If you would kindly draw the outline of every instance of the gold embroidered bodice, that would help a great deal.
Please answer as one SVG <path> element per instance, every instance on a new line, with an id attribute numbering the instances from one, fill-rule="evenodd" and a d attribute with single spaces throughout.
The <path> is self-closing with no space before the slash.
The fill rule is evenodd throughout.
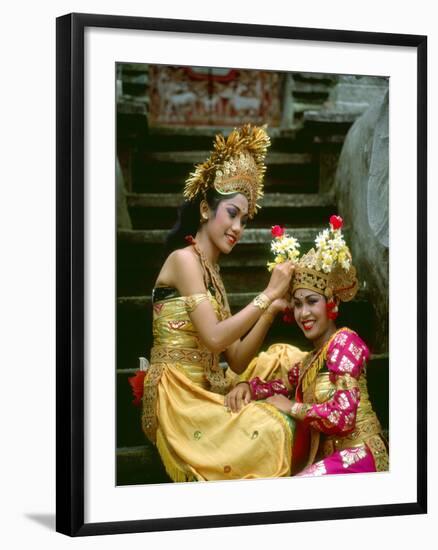
<path id="1" fill-rule="evenodd" d="M 219 318 L 220 306 L 210 290 L 205 294 L 197 294 L 190 296 L 179 296 L 175 290 L 171 297 L 154 301 L 153 308 L 153 335 L 154 343 L 151 352 L 151 363 L 171 363 L 184 372 L 187 377 L 196 384 L 215 393 L 224 393 L 229 389 L 233 375 L 225 374 L 219 364 L 219 355 L 209 351 L 202 342 L 198 333 L 192 323 L 189 314 L 201 302 L 208 299 Z"/>
<path id="2" fill-rule="evenodd" d="M 154 346 L 166 346 L 187 348 L 202 349 L 203 346 L 189 316 L 189 310 L 194 297 L 189 297 L 176 296 L 165 299 L 155 302 L 153 306 L 153 330 Z M 217 303 L 213 296 L 208 292 L 208 299 L 217 312 Z M 194 295 L 201 297 L 202 295 Z"/>

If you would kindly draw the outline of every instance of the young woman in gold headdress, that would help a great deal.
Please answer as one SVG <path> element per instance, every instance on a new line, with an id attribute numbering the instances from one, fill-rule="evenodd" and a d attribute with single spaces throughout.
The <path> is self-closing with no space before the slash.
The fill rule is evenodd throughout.
<path id="1" fill-rule="evenodd" d="M 269 139 L 264 129 L 247 125 L 232 132 L 227 139 L 217 135 L 212 156 L 189 177 L 184 192 L 186 202 L 180 212 L 180 220 L 168 239 L 169 254 L 158 276 L 153 293 L 153 327 L 154 343 L 151 352 L 151 364 L 144 381 L 142 426 L 147 437 L 155 443 L 168 473 L 173 481 L 210 480 L 286 476 L 291 472 L 291 422 L 271 405 L 254 403 L 236 415 L 224 405 L 224 395 L 239 381 L 238 377 L 258 350 L 277 312 L 285 306 L 284 295 L 289 288 L 293 270 L 291 261 L 275 267 L 267 287 L 244 309 L 232 316 L 217 265 L 220 254 L 229 254 L 242 236 L 247 220 L 255 215 L 257 207 L 256 201 L 262 196 L 262 183 L 265 169 L 264 162 Z M 219 364 L 219 353 L 224 354 L 230 368 L 225 372 Z M 291 357 L 300 358 L 300 351 L 291 351 Z"/>
<path id="2" fill-rule="evenodd" d="M 297 424 L 293 448 L 294 472 L 302 476 L 382 471 L 388 470 L 388 453 L 380 424 L 369 400 L 366 378 L 366 364 L 369 354 L 367 346 L 355 332 L 345 327 L 337 329 L 335 322 L 340 301 L 349 301 L 355 296 L 358 286 L 356 271 L 351 262 L 351 256 L 341 233 L 342 219 L 332 215 L 329 227 L 316 238 L 316 252 L 313 248 L 297 262 L 292 283 L 292 295 L 295 321 L 312 344 L 314 349 L 295 365 L 291 364 L 282 379 L 272 380 L 270 369 L 278 355 L 284 353 L 287 345 L 274 346 L 254 360 L 245 373 L 248 383 L 237 386 L 227 397 L 233 410 L 239 410 L 242 403 L 251 400 L 264 400 L 290 416 Z M 264 370 L 264 380 L 259 376 L 251 377 Z"/>

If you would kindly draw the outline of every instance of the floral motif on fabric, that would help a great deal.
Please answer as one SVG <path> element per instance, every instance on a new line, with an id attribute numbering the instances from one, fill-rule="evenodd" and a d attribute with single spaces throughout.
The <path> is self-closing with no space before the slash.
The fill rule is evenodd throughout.
<path id="1" fill-rule="evenodd" d="M 302 472 L 297 475 L 303 477 L 319 476 L 326 475 L 327 471 L 323 460 L 312 465 L 307 468 Z"/>
<path id="2" fill-rule="evenodd" d="M 338 359 L 338 357 L 340 350 L 339 348 L 335 348 L 332 353 L 328 360 L 330 361 L 328 362 L 336 363 Z"/>
<path id="3" fill-rule="evenodd" d="M 348 339 L 348 337 L 350 333 L 344 332 L 339 332 L 336 336 L 333 342 L 334 345 L 344 346 L 346 343 Z"/>
<path id="4" fill-rule="evenodd" d="M 388 454 L 387 449 L 381 435 L 377 434 L 366 440 L 367 447 L 369 448 L 373 456 L 374 461 L 376 469 L 376 471 L 387 471 L 389 468 L 389 458 Z"/>
<path id="5" fill-rule="evenodd" d="M 343 374 L 347 373 L 357 379 L 359 378 L 364 364 L 369 356 L 369 351 L 366 345 L 358 335 L 351 331 L 340 331 L 336 336 L 331 343 L 327 353 L 327 365 L 330 371 L 337 374 Z"/>
<path id="6" fill-rule="evenodd" d="M 342 462 L 343 468 L 348 468 L 363 459 L 367 456 L 367 452 L 365 446 L 360 447 L 347 449 L 339 452 Z"/>
<path id="7" fill-rule="evenodd" d="M 339 368 L 343 371 L 348 373 L 352 373 L 355 366 L 355 362 L 354 364 L 348 357 L 344 356 L 343 356 L 339 364 Z"/>
<path id="8" fill-rule="evenodd" d="M 157 303 L 153 305 L 153 308 L 156 314 L 159 314 L 161 311 L 164 305 L 163 303 Z"/>
<path id="9" fill-rule="evenodd" d="M 292 367 L 288 372 L 288 381 L 292 388 L 294 388 L 298 385 L 300 370 L 300 364 L 298 363 Z"/>
<path id="10" fill-rule="evenodd" d="M 258 377 L 257 377 L 249 382 L 252 398 L 255 400 L 265 399 L 275 394 L 280 394 L 289 397 L 289 391 L 285 384 L 280 380 L 276 380 L 265 382 Z"/>
<path id="11" fill-rule="evenodd" d="M 348 350 L 354 357 L 358 362 L 362 357 L 363 351 L 362 347 L 357 346 L 354 342 L 351 342 L 348 348 Z"/>
<path id="12" fill-rule="evenodd" d="M 339 406 L 342 410 L 346 410 L 349 408 L 350 404 L 350 403 L 347 396 L 346 396 L 344 392 L 340 392 L 338 397 L 339 401 Z"/>
<path id="13" fill-rule="evenodd" d="M 330 412 L 328 416 L 328 420 L 333 424 L 338 424 L 340 420 L 341 415 L 340 411 L 336 410 L 334 410 Z"/>
<path id="14" fill-rule="evenodd" d="M 328 435 L 346 435 L 354 429 L 355 425 L 358 402 L 360 393 L 358 388 L 353 388 L 350 390 L 337 390 L 329 401 L 319 404 L 315 404 L 310 407 L 304 418 L 312 427 Z"/>
<path id="15" fill-rule="evenodd" d="M 180 321 L 169 321 L 168 324 L 169 328 L 173 330 L 179 330 L 184 327 L 187 323 L 187 322 L 183 320 L 178 320 Z"/>
<path id="16" fill-rule="evenodd" d="M 156 441 L 157 422 L 156 409 L 156 404 L 158 392 L 158 386 L 163 370 L 163 364 L 153 364 L 148 370 L 144 380 L 143 404 L 142 421 L 142 427 L 145 434 L 152 443 Z"/>

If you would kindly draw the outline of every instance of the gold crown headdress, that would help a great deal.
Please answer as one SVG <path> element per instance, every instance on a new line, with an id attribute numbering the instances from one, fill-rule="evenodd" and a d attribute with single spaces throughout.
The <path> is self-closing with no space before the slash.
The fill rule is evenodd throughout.
<path id="1" fill-rule="evenodd" d="M 355 268 L 352 264 L 351 252 L 345 242 L 342 232 L 343 221 L 341 217 L 333 215 L 330 219 L 330 227 L 319 233 L 315 240 L 316 248 L 312 249 L 301 257 L 295 268 L 292 284 L 292 293 L 299 288 L 304 288 L 321 293 L 329 299 L 336 297 L 345 302 L 352 300 L 358 291 L 358 282 Z"/>
<path id="2" fill-rule="evenodd" d="M 342 301 L 351 301 L 358 291 L 358 282 L 355 268 L 352 264 L 351 254 L 342 234 L 343 219 L 339 216 L 333 215 L 330 219 L 330 227 L 319 233 L 315 240 L 316 247 L 311 249 L 296 262 L 292 285 L 292 294 L 299 288 L 313 290 L 329 298 L 337 297 Z M 299 242 L 289 237 L 280 226 L 274 226 L 271 231 L 275 239 L 271 247 L 276 256 L 275 262 L 268 262 L 268 269 L 272 269 L 276 263 L 281 263 L 287 260 L 296 260 L 299 255 Z M 283 250 L 286 245 L 287 251 Z"/>
<path id="3" fill-rule="evenodd" d="M 188 200 L 192 200 L 200 194 L 204 194 L 211 186 L 219 193 L 225 195 L 239 192 L 245 195 L 248 201 L 248 212 L 249 218 L 253 217 L 260 206 L 256 203 L 263 195 L 263 180 L 266 169 L 264 162 L 268 148 L 270 144 L 270 139 L 266 132 L 266 126 L 258 127 L 248 124 L 240 128 L 234 129 L 226 139 L 221 134 L 215 135 L 214 150 L 211 155 L 204 163 L 197 165 L 186 181 L 184 192 L 184 197 Z"/>

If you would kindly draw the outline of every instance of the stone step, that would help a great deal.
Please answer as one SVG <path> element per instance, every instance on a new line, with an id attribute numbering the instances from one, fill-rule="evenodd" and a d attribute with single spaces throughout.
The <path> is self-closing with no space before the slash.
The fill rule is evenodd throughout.
<path id="1" fill-rule="evenodd" d="M 311 95 L 315 94 L 317 95 L 326 96 L 329 94 L 331 87 L 330 85 L 319 82 L 314 83 L 307 81 L 300 81 L 298 80 L 293 82 L 292 92 L 294 96 L 300 94 L 307 94 Z"/>
<path id="2" fill-rule="evenodd" d="M 139 356 L 149 356 L 149 351 L 152 345 L 152 304 L 149 296 L 128 296 L 117 299 L 117 365 L 118 369 L 127 368 L 137 368 Z M 354 301 L 343 304 L 340 309 L 339 326 L 349 326 L 358 332 L 371 345 L 375 336 L 374 331 L 373 312 L 369 302 L 364 299 L 364 294 L 360 293 Z M 287 325 L 283 323 L 279 315 L 271 327 L 265 341 L 264 348 L 275 342 L 288 342 L 306 350 L 307 341 L 299 329 L 294 325 Z M 259 285 L 257 292 L 233 293 L 228 293 L 232 313 L 236 313 L 251 302 L 258 292 L 263 289 L 263 285 Z"/>
<path id="3" fill-rule="evenodd" d="M 149 70 L 149 65 L 144 63 L 130 63 L 122 62 L 124 63 L 120 63 L 120 64 L 122 68 L 122 75 L 124 75 L 132 73 L 137 73 L 148 74 Z"/>
<path id="4" fill-rule="evenodd" d="M 310 194 L 268 193 L 259 202 L 262 207 L 258 214 L 250 223 L 251 227 L 264 227 L 279 224 L 286 224 L 292 226 L 306 226 L 319 223 L 322 219 L 328 219 L 331 213 L 336 211 L 333 197 L 329 194 Z M 158 227 L 171 229 L 177 218 L 177 209 L 183 202 L 183 194 L 163 193 L 144 193 L 140 194 L 130 193 L 127 198 L 133 229 L 153 229 Z"/>
<path id="5" fill-rule="evenodd" d="M 210 151 L 197 151 L 191 150 L 189 151 L 164 151 L 146 152 L 142 155 L 145 161 L 151 163 L 175 163 L 188 164 L 193 165 L 204 162 L 210 156 Z M 276 165 L 300 165 L 313 163 L 312 155 L 307 153 L 293 153 L 275 152 L 269 151 L 266 157 L 265 163 L 267 166 Z"/>
<path id="6" fill-rule="evenodd" d="M 117 485 L 123 485 L 133 483 L 161 483 L 169 481 L 155 447 L 146 439 L 141 429 L 141 409 L 132 405 L 132 396 L 128 378 L 134 375 L 137 369 L 117 370 L 117 401 L 118 405 L 117 418 Z M 373 406 L 386 432 L 388 428 L 389 416 L 387 397 L 389 386 L 389 359 L 387 354 L 372 355 L 367 368 L 368 387 Z"/>
<path id="7" fill-rule="evenodd" d="M 304 114 L 304 120 L 307 122 L 311 122 L 333 124 L 346 124 L 351 125 L 358 117 L 357 113 L 353 113 L 346 111 L 340 111 L 325 109 L 319 110 L 310 110 Z"/>
<path id="8" fill-rule="evenodd" d="M 268 193 L 259 201 L 262 208 L 288 207 L 289 208 L 318 208 L 334 205 L 334 199 L 332 195 L 328 194 L 310 194 Z M 182 193 L 177 194 L 161 193 L 126 193 L 129 208 L 159 208 L 164 204 L 169 207 L 177 208 L 182 203 L 183 199 Z"/>
<path id="9" fill-rule="evenodd" d="M 193 165 L 187 165 L 184 169 L 183 165 L 166 165 L 165 169 L 160 169 L 159 165 L 149 167 L 134 160 L 132 174 L 132 191 L 139 193 L 180 193 L 183 188 L 189 173 L 193 171 Z M 265 193 L 271 192 L 276 193 L 317 193 L 319 182 L 319 166 L 315 165 L 297 165 L 290 168 L 279 165 L 271 167 L 264 180 Z"/>
<path id="10" fill-rule="evenodd" d="M 149 78 L 148 73 L 140 72 L 133 72 L 129 74 L 124 73 L 121 78 L 123 84 L 127 84 L 143 86 L 147 86 L 149 83 Z"/>
<path id="11" fill-rule="evenodd" d="M 141 119 L 143 119 L 143 123 L 145 128 L 147 127 L 147 102 L 141 99 L 133 98 L 130 96 L 125 96 L 117 103 L 117 115 L 126 115 L 137 116 Z M 132 118 L 128 121 L 132 123 Z"/>
<path id="12" fill-rule="evenodd" d="M 239 309 L 249 303 L 257 296 L 258 292 L 229 292 L 228 297 L 230 307 Z M 120 306 L 130 305 L 129 306 L 137 308 L 137 307 L 142 308 L 149 306 L 151 303 L 151 295 L 147 295 L 145 296 L 121 296 L 117 298 L 117 304 Z M 361 288 L 352 303 L 367 302 L 367 292 Z M 342 308 L 346 306 L 346 304 L 342 304 Z"/>
<path id="13" fill-rule="evenodd" d="M 337 79 L 336 75 L 331 75 L 327 73 L 317 73 L 295 72 L 291 74 L 293 74 L 294 82 L 306 82 L 318 84 L 319 83 L 324 83 L 328 85 L 332 86 L 336 83 Z"/>
<path id="14" fill-rule="evenodd" d="M 151 127 L 150 132 L 151 136 L 158 137 L 174 137 L 181 136 L 185 138 L 191 138 L 204 137 L 208 139 L 211 146 L 212 140 L 218 133 L 220 133 L 226 136 L 235 128 L 230 126 L 165 126 Z M 267 130 L 271 140 L 285 136 L 291 137 L 291 133 L 295 130 L 299 130 L 299 125 L 295 128 L 289 128 L 269 127 Z"/>
<path id="15" fill-rule="evenodd" d="M 136 245 L 147 244 L 163 244 L 168 232 L 166 229 L 156 229 L 152 230 L 118 230 L 117 237 L 120 244 L 132 244 Z M 259 228 L 255 229 L 247 228 L 239 244 L 240 248 L 244 244 L 250 245 L 263 243 L 268 245 L 272 239 L 271 228 Z M 302 243 L 308 243 L 312 242 L 317 234 L 321 229 L 321 227 L 314 227 L 310 228 L 295 228 L 288 231 L 292 234 Z"/>
<path id="16" fill-rule="evenodd" d="M 195 147 L 200 145 L 199 140 L 187 139 L 185 145 L 186 149 L 173 150 L 163 149 L 171 144 L 157 143 L 151 135 L 137 153 L 132 158 L 132 190 L 139 193 L 181 192 L 185 180 L 194 169 L 195 164 L 204 162 L 210 154 L 208 150 L 196 150 Z M 312 137 L 308 135 L 305 143 L 301 147 L 307 151 L 288 152 L 284 150 L 269 152 L 266 159 L 267 171 L 265 182 L 266 191 L 276 192 L 281 191 L 285 192 L 310 193 L 318 191 L 318 182 L 319 170 L 318 157 L 312 153 Z M 285 144 L 279 141 L 279 146 L 285 148 Z M 206 146 L 211 148 L 211 139 Z"/>
<path id="17" fill-rule="evenodd" d="M 233 128 L 197 126 L 190 126 L 186 127 L 150 127 L 148 137 L 142 145 L 141 153 L 148 152 L 165 152 L 180 151 L 184 152 L 197 151 L 204 151 L 206 155 L 211 151 L 214 137 L 219 133 L 227 136 Z M 288 128 L 279 128 L 269 127 L 268 132 L 271 139 L 271 144 L 268 155 L 276 153 L 299 154 L 307 154 L 314 155 L 315 151 L 313 136 L 303 130 L 302 123 Z M 198 157 L 200 162 L 204 161 L 206 157 L 202 158 Z"/>
<path id="18" fill-rule="evenodd" d="M 137 446 L 117 448 L 117 472 L 116 485 L 171 483 L 172 481 L 167 475 L 156 448 L 148 442 Z"/>

